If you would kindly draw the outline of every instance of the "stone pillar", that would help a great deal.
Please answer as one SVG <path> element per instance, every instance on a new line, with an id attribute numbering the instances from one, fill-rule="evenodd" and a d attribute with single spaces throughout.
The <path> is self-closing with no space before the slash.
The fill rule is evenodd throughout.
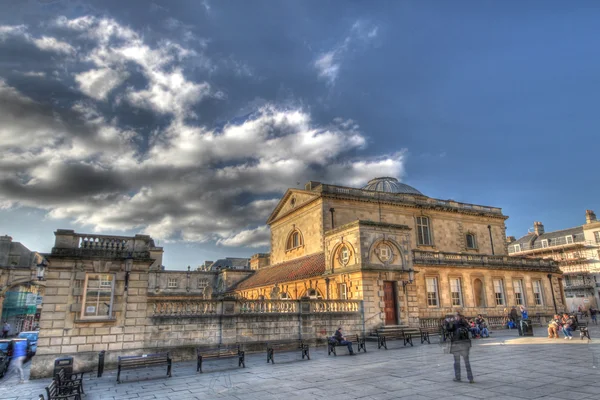
<path id="1" fill-rule="evenodd" d="M 3 321 L 2 318 L 3 304 L 5 296 L 3 293 L 1 296 L 0 294 L 0 324 Z"/>

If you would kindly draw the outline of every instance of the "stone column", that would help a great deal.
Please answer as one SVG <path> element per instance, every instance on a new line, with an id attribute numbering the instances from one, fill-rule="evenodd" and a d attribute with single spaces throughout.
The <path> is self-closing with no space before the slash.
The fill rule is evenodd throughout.
<path id="1" fill-rule="evenodd" d="M 6 295 L 2 294 L 0 296 L 0 322 L 2 322 L 2 318 L 3 304 L 5 296 Z"/>

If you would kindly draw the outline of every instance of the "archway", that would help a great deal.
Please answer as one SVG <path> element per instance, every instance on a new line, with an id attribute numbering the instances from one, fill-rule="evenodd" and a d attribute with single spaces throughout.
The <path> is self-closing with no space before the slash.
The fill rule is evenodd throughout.
<path id="1" fill-rule="evenodd" d="M 35 329 L 39 324 L 41 309 L 41 300 L 45 290 L 45 285 L 39 281 L 33 281 L 28 277 L 14 280 L 0 290 L 0 321 L 9 323 L 10 327 L 9 336 L 15 335 L 20 332 Z"/>
<path id="2" fill-rule="evenodd" d="M 480 278 L 476 278 L 473 282 L 474 299 L 476 308 L 477 307 L 485 307 L 485 296 L 483 283 Z"/>

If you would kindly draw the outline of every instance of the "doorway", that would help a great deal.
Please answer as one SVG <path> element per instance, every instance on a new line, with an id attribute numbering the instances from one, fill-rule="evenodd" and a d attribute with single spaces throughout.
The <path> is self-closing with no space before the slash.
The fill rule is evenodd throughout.
<path id="1" fill-rule="evenodd" d="M 396 289 L 395 282 L 391 281 L 384 281 L 384 303 L 385 321 L 385 325 L 398 325 L 398 308 L 397 293 Z"/>

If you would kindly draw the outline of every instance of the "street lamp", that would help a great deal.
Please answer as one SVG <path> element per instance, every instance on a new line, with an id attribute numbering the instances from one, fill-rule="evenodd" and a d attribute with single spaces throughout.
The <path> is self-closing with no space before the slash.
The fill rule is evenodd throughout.
<path id="1" fill-rule="evenodd" d="M 407 290 L 404 288 L 408 285 L 413 283 L 414 282 L 415 272 L 411 267 L 407 272 L 408 272 L 408 280 L 405 280 L 401 281 L 401 283 L 403 287 L 404 290 Z"/>
<path id="2" fill-rule="evenodd" d="M 42 263 L 38 264 L 36 268 L 37 268 L 37 280 L 39 281 L 43 281 L 44 279 L 44 277 L 46 265 L 43 261 Z"/>

